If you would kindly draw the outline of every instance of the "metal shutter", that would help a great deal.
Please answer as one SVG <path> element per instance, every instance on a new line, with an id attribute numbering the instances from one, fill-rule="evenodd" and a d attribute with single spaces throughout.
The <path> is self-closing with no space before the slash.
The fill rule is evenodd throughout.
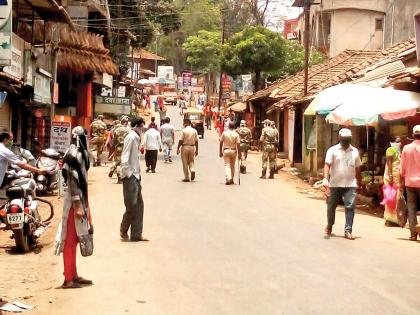
<path id="1" fill-rule="evenodd" d="M 8 130 L 10 130 L 10 106 L 8 101 L 6 100 L 3 105 L 0 109 L 0 132 L 5 129 Z"/>

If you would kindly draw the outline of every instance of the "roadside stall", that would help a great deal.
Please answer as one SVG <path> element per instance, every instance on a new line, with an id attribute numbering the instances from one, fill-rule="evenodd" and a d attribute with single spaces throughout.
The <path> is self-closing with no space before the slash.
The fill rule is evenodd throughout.
<path id="1" fill-rule="evenodd" d="M 407 139 L 409 135 L 407 119 L 415 116 L 419 110 L 420 100 L 420 93 L 396 90 L 391 88 L 376 88 L 362 85 L 347 84 L 327 89 L 318 95 L 310 105 L 308 109 L 320 115 L 327 114 L 325 120 L 337 129 L 341 126 L 346 126 L 356 131 L 354 142 L 360 151 L 363 164 L 363 180 L 365 194 L 379 200 L 385 165 L 385 152 L 394 136 L 400 136 Z"/>

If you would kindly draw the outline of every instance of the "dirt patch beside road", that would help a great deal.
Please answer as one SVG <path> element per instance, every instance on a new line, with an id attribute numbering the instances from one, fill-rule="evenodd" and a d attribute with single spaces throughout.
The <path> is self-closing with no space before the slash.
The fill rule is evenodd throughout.
<path id="1" fill-rule="evenodd" d="M 1 263 L 0 282 L 0 296 L 3 301 L 12 301 L 17 300 L 32 305 L 35 301 L 36 295 L 41 291 L 47 290 L 52 288 L 52 284 L 49 280 L 49 275 L 53 266 L 58 263 L 57 257 L 52 255 L 57 227 L 61 219 L 62 205 L 62 199 L 55 196 L 42 198 L 49 201 L 53 204 L 55 213 L 54 217 L 48 228 L 41 237 L 36 246 L 33 247 L 30 252 L 26 254 L 18 253 L 15 249 L 15 245 L 14 240 L 10 238 L 13 232 L 0 230 L 0 259 Z"/>

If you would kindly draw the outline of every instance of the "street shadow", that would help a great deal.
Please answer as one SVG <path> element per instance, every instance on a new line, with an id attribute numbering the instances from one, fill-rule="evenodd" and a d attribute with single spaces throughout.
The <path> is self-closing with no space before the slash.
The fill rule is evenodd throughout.
<path id="1" fill-rule="evenodd" d="M 325 239 L 329 239 L 334 238 L 343 239 L 347 240 L 344 235 L 337 235 L 334 233 L 333 232 L 330 236 L 328 235 L 324 235 L 323 238 Z M 362 237 L 360 236 L 354 236 L 354 240 L 362 239 Z"/>
<path id="2" fill-rule="evenodd" d="M 415 243 L 420 243 L 420 240 L 414 241 L 412 241 L 408 238 L 404 238 L 400 237 L 398 238 L 397 239 L 397 240 L 410 242 Z"/>

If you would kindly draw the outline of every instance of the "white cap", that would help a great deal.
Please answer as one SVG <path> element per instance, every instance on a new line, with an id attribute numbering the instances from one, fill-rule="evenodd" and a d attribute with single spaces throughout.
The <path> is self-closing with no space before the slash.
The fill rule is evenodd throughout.
<path id="1" fill-rule="evenodd" d="M 414 126 L 413 130 L 413 134 L 420 134 L 420 125 L 415 125 L 417 126 Z"/>
<path id="2" fill-rule="evenodd" d="M 344 128 L 339 131 L 339 136 L 342 137 L 352 137 L 352 133 L 350 129 L 346 128 Z"/>

